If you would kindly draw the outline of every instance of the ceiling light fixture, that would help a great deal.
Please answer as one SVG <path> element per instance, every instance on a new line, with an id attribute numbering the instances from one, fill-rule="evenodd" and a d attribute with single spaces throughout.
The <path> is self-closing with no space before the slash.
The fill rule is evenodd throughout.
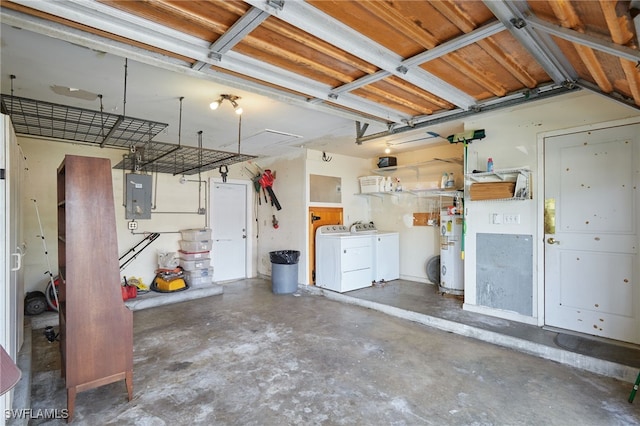
<path id="1" fill-rule="evenodd" d="M 236 101 L 241 98 L 234 95 L 225 94 L 221 94 L 219 99 L 211 103 L 210 108 L 215 111 L 221 104 L 224 100 L 228 100 L 234 108 L 235 112 L 239 115 L 243 113 L 243 109 L 238 104 Z"/>
<path id="2" fill-rule="evenodd" d="M 387 146 L 384 151 L 385 154 L 390 154 L 391 152 L 391 150 L 389 146 L 387 144 Z"/>

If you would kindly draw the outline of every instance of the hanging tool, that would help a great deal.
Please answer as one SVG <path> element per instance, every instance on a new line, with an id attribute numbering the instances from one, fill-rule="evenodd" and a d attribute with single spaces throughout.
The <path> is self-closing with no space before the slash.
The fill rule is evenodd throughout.
<path id="1" fill-rule="evenodd" d="M 272 188 L 273 183 L 275 178 L 274 177 L 269 169 L 266 169 L 262 174 L 260 181 L 262 188 L 267 191 L 269 195 L 271 200 L 271 204 L 275 206 L 277 210 L 281 210 L 281 206 Z"/>
<path id="2" fill-rule="evenodd" d="M 219 168 L 219 172 L 222 178 L 223 183 L 226 183 L 227 181 L 228 167 L 227 165 L 221 165 Z"/>
<path id="3" fill-rule="evenodd" d="M 138 254 L 151 244 L 151 243 L 161 235 L 158 233 L 151 233 L 147 235 L 146 234 L 145 238 L 138 243 L 127 252 L 118 259 L 121 261 L 128 256 L 132 255 L 119 266 L 121 271 L 131 262 L 138 256 Z M 144 243 L 146 244 L 138 250 L 138 247 L 143 244 Z"/>
<path id="4" fill-rule="evenodd" d="M 277 220 L 275 215 L 272 215 L 272 224 L 274 229 L 278 229 L 279 228 L 278 221 L 279 220 Z"/>

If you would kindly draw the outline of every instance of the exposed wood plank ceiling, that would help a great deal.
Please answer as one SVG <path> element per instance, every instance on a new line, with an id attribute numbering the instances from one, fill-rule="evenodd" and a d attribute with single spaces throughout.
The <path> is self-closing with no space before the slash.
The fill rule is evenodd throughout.
<path id="1" fill-rule="evenodd" d="M 491 109 L 580 89 L 594 91 L 640 110 L 640 58 L 635 5 L 628 1 L 472 1 L 446 0 L 442 1 L 252 0 L 241 1 L 197 0 L 157 0 L 153 1 L 107 0 L 29 1 L 31 0 L 2 1 L 3 21 L 28 26 L 39 32 L 79 34 L 106 39 L 162 61 L 169 61 L 208 75 L 229 75 L 275 95 L 354 117 L 363 123 L 373 121 L 385 123 L 390 132 L 397 132 Z M 380 135 L 366 133 L 366 124 L 357 128 L 360 142 Z"/>

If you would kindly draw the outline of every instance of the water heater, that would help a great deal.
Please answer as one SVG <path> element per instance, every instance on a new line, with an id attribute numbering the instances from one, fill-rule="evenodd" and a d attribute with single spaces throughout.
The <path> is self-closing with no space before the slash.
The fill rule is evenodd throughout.
<path id="1" fill-rule="evenodd" d="M 464 272 L 463 261 L 461 255 L 463 220 L 462 215 L 450 214 L 447 210 L 442 210 L 440 218 L 440 278 L 439 291 L 445 293 L 460 295 L 464 294 Z"/>

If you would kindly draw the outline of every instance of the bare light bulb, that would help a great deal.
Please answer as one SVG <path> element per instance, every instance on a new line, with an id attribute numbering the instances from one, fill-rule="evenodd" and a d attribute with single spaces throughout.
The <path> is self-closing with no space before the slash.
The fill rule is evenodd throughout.
<path id="1" fill-rule="evenodd" d="M 215 110 L 220 106 L 221 101 L 219 100 L 215 101 L 210 104 L 210 109 Z"/>
<path id="2" fill-rule="evenodd" d="M 388 147 L 386 147 L 384 151 L 385 154 L 389 154 L 391 151 L 392 150 Z"/>

